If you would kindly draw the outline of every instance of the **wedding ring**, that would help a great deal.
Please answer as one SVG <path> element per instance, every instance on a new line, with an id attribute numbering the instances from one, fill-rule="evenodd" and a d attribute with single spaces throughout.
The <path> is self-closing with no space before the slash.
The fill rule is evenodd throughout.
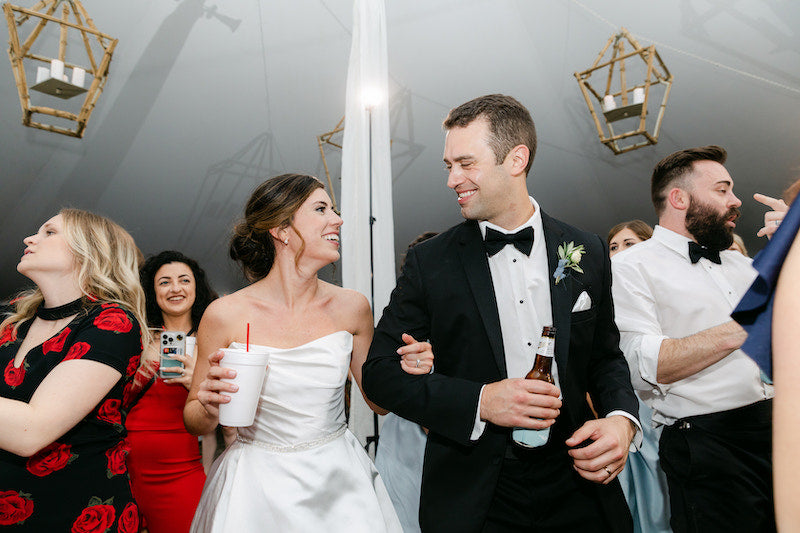
<path id="1" fill-rule="evenodd" d="M 604 467 L 604 469 L 609 476 L 612 475 L 612 471 L 609 470 L 608 466 Z"/>
<path id="2" fill-rule="evenodd" d="M 780 221 L 778 220 L 774 220 L 774 222 L 775 226 L 779 226 L 780 225 Z"/>
<path id="3" fill-rule="evenodd" d="M 420 359 L 417 359 L 416 362 L 415 368 L 419 368 L 420 364 Z"/>

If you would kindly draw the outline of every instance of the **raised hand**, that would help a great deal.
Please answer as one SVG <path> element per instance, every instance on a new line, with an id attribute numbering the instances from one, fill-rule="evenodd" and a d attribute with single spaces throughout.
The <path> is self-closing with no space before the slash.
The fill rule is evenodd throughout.
<path id="1" fill-rule="evenodd" d="M 767 236 L 769 239 L 774 234 L 785 215 L 788 210 L 788 206 L 783 200 L 770 197 L 762 194 L 757 193 L 752 197 L 757 201 L 773 209 L 765 213 L 764 218 L 764 226 L 757 232 L 757 236 Z"/>

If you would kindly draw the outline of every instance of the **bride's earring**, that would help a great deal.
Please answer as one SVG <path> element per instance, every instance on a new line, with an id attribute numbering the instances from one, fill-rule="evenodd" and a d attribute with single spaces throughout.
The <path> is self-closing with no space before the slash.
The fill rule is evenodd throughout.
<path id="1" fill-rule="evenodd" d="M 283 243 L 286 245 L 288 245 L 289 241 L 289 238 L 288 237 L 284 239 Z"/>

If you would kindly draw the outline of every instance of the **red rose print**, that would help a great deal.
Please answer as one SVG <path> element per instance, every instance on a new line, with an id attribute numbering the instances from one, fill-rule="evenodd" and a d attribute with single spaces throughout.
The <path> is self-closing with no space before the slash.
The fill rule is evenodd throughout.
<path id="1" fill-rule="evenodd" d="M 136 371 L 139 366 L 141 357 L 140 355 L 134 355 L 129 361 L 126 372 L 126 376 L 129 377 L 133 375 Z"/>
<path id="2" fill-rule="evenodd" d="M 27 494 L 21 493 L 11 490 L 7 491 L 0 491 L 0 526 L 16 524 L 23 522 L 32 515 L 34 504 L 33 500 Z"/>
<path id="3" fill-rule="evenodd" d="M 113 505 L 103 504 L 90 506 L 84 509 L 81 514 L 74 522 L 71 529 L 71 533 L 102 533 L 109 529 L 114 523 L 116 513 Z"/>
<path id="4" fill-rule="evenodd" d="M 134 384 L 134 380 L 130 378 L 125 384 L 123 390 L 123 396 L 122 405 L 124 409 L 129 410 L 132 406 L 134 402 L 133 390 Z"/>
<path id="5" fill-rule="evenodd" d="M 125 312 L 118 307 L 114 306 L 103 310 L 95 319 L 93 323 L 100 329 L 117 333 L 126 333 L 132 330 L 132 323 Z"/>
<path id="6" fill-rule="evenodd" d="M 129 502 L 122 511 L 120 515 L 117 529 L 118 533 L 136 533 L 139 529 L 139 516 L 138 509 L 135 503 Z"/>
<path id="7" fill-rule="evenodd" d="M 39 477 L 43 477 L 55 471 L 63 469 L 75 456 L 71 452 L 71 445 L 55 442 L 41 450 L 29 458 L 26 465 L 27 470 L 34 475 Z"/>
<path id="8" fill-rule="evenodd" d="M 23 382 L 25 374 L 25 366 L 24 362 L 18 369 L 14 365 L 14 359 L 12 358 L 9 362 L 4 371 L 4 380 L 6 384 L 13 388 L 15 388 Z"/>
<path id="9" fill-rule="evenodd" d="M 126 441 L 122 440 L 114 447 L 106 451 L 105 453 L 107 457 L 107 469 L 108 477 L 110 478 L 115 475 L 123 474 L 127 471 L 126 464 L 126 457 L 129 452 L 129 448 Z"/>
<path id="10" fill-rule="evenodd" d="M 63 360 L 66 361 L 66 360 L 79 359 L 83 357 L 87 353 L 91 347 L 87 342 L 80 341 L 71 346 Z"/>
<path id="11" fill-rule="evenodd" d="M 121 401 L 117 399 L 109 399 L 102 404 L 98 411 L 98 419 L 114 424 L 121 424 L 122 420 L 120 410 Z"/>
<path id="12" fill-rule="evenodd" d="M 63 349 L 66 339 L 70 332 L 70 328 L 68 326 L 57 336 L 47 340 L 42 345 L 42 350 L 45 355 L 50 351 L 60 352 Z"/>
<path id="13" fill-rule="evenodd" d="M 14 330 L 13 324 L 8 324 L 0 333 L 0 346 L 4 345 L 8 343 L 16 340 L 16 334 Z"/>

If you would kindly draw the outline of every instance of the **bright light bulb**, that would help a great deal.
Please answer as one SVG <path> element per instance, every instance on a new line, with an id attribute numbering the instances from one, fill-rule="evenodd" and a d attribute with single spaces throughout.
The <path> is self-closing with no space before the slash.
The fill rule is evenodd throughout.
<path id="1" fill-rule="evenodd" d="M 382 91 L 376 87 L 365 87 L 362 91 L 362 99 L 364 104 L 367 108 L 371 108 L 375 107 L 380 104 L 384 102 L 384 95 Z"/>

